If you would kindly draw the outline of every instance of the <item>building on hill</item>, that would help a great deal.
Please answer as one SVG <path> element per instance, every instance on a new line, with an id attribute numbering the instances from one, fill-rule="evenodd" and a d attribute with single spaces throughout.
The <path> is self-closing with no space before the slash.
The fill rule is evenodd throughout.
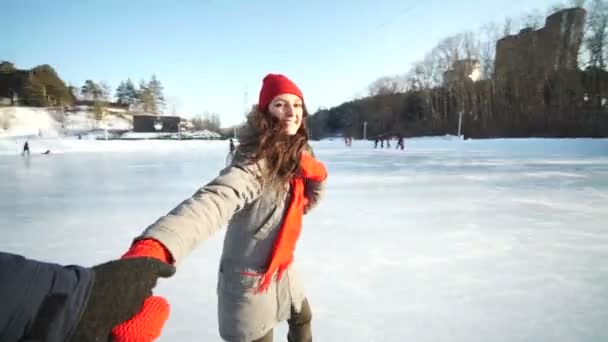
<path id="1" fill-rule="evenodd" d="M 133 132 L 144 133 L 158 132 L 161 133 L 177 133 L 179 129 L 181 118 L 177 116 L 167 116 L 145 115 L 133 115 Z"/>
<path id="2" fill-rule="evenodd" d="M 481 71 L 480 62 L 476 59 L 461 59 L 453 62 L 451 69 L 445 71 L 443 75 L 444 85 L 448 86 L 455 83 L 466 82 L 475 82 L 479 79 L 481 75 Z"/>
<path id="3" fill-rule="evenodd" d="M 546 18 L 545 26 L 539 29 L 524 28 L 517 34 L 504 37 L 497 42 L 496 49 L 495 74 L 497 81 L 504 82 L 525 78 L 544 79 L 549 74 L 557 71 L 570 70 L 575 71 L 578 67 L 578 53 L 584 37 L 585 10 L 581 8 L 570 8 L 556 12 Z"/>

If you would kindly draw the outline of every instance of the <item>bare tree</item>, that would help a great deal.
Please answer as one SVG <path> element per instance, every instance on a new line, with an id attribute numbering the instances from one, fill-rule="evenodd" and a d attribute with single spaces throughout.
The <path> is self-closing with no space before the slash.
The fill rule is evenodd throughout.
<path id="1" fill-rule="evenodd" d="M 480 59 L 480 47 L 478 39 L 473 31 L 468 31 L 464 33 L 463 32 L 461 41 L 464 58 L 469 59 Z"/>
<path id="2" fill-rule="evenodd" d="M 400 93 L 405 92 L 407 84 L 404 77 L 398 76 L 384 76 L 379 78 L 373 82 L 369 85 L 368 90 L 370 96 L 379 95 L 384 95 Z"/>
<path id="3" fill-rule="evenodd" d="M 367 89 L 362 90 L 358 90 L 353 93 L 349 98 L 352 101 L 366 97 L 367 97 L 370 91 L 368 85 Z"/>
<path id="4" fill-rule="evenodd" d="M 202 117 L 200 116 L 202 115 L 196 115 L 189 121 L 192 123 L 194 131 L 200 131 L 204 129 L 205 129 Z"/>
<path id="5" fill-rule="evenodd" d="M 456 35 L 450 36 L 441 40 L 431 52 L 434 78 L 437 83 L 441 83 L 443 80 L 443 76 L 445 72 L 451 69 L 455 61 L 459 60 L 463 54 L 462 44 L 463 40 L 463 34 L 458 34 Z"/>
<path id="6" fill-rule="evenodd" d="M 489 79 L 493 76 L 496 53 L 496 44 L 499 38 L 499 26 L 493 22 L 483 25 L 480 29 L 479 34 L 480 38 L 479 42 L 480 52 L 480 62 L 482 70 L 482 79 Z"/>
<path id="7" fill-rule="evenodd" d="M 520 29 L 528 28 L 537 29 L 543 26 L 544 18 L 540 11 L 536 9 L 526 14 L 522 15 L 521 20 L 521 25 Z"/>
<path id="8" fill-rule="evenodd" d="M 169 113 L 174 116 L 178 116 L 181 111 L 182 103 L 179 97 L 171 94 L 166 96 L 166 100 L 167 108 Z"/>
<path id="9" fill-rule="evenodd" d="M 423 60 L 414 63 L 406 76 L 409 89 L 414 90 L 429 89 L 441 83 L 441 75 L 437 76 L 436 60 L 432 54 L 427 54 Z"/>
<path id="10" fill-rule="evenodd" d="M 586 1 L 584 0 L 570 0 L 570 5 L 574 7 L 578 7 L 583 8 L 585 4 Z"/>
<path id="11" fill-rule="evenodd" d="M 513 19 L 509 17 L 506 17 L 503 26 L 503 36 L 508 36 L 512 34 L 513 32 Z"/>
<path id="12" fill-rule="evenodd" d="M 211 113 L 208 120 L 208 129 L 215 132 L 218 132 L 220 128 L 221 124 L 219 115 L 216 113 Z"/>
<path id="13" fill-rule="evenodd" d="M 462 33 L 456 35 L 450 36 L 441 40 L 437 46 L 439 59 L 438 60 L 440 69 L 448 70 L 452 67 L 453 63 L 461 58 L 461 48 L 463 37 Z"/>
<path id="14" fill-rule="evenodd" d="M 111 88 L 107 82 L 105 81 L 101 81 L 98 83 L 98 87 L 97 98 L 95 99 L 103 101 L 108 102 L 110 101 L 111 93 Z"/>
<path id="15" fill-rule="evenodd" d="M 606 67 L 606 58 L 608 58 L 608 5 L 608 1 L 604 0 L 592 0 L 589 10 L 589 13 L 587 22 L 588 34 L 584 41 L 589 54 L 589 66 L 594 68 L 605 69 Z"/>
<path id="16" fill-rule="evenodd" d="M 219 115 L 216 113 L 210 113 L 207 111 L 205 111 L 202 116 L 198 115 L 194 116 L 190 121 L 193 125 L 194 130 L 199 131 L 207 129 L 211 131 L 218 132 L 221 124 Z"/>
<path id="17" fill-rule="evenodd" d="M 435 46 L 425 57 L 423 61 L 425 68 L 429 68 L 433 71 L 431 72 L 432 78 L 432 84 L 437 85 L 441 84 L 443 80 L 443 73 L 449 69 L 450 65 L 445 60 L 444 54 L 442 52 L 439 48 L 439 46 Z"/>
<path id="18" fill-rule="evenodd" d="M 548 16 L 557 12 L 561 10 L 566 8 L 566 4 L 565 6 L 562 2 L 558 2 L 551 5 L 547 8 L 545 16 Z"/>

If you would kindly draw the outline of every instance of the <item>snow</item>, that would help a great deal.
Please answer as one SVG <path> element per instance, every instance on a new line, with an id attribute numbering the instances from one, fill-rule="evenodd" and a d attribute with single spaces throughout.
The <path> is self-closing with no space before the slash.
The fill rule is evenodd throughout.
<path id="1" fill-rule="evenodd" d="M 125 139 L 154 139 L 164 137 L 168 137 L 172 135 L 172 133 L 165 133 L 145 132 L 128 132 L 124 134 L 121 136 Z"/>
<path id="2" fill-rule="evenodd" d="M 104 116 L 103 120 L 99 121 L 93 120 L 89 112 L 77 112 L 67 116 L 66 115 L 65 130 L 69 133 L 77 133 L 84 132 L 95 129 L 110 130 L 129 130 L 133 128 L 132 120 L 128 119 L 120 114 L 108 114 Z"/>
<path id="3" fill-rule="evenodd" d="M 219 134 L 208 130 L 201 130 L 203 131 L 185 132 L 180 133 L 182 134 L 174 133 L 155 133 L 131 132 L 127 132 L 121 135 L 121 139 L 131 139 L 135 140 L 140 139 L 157 139 L 161 138 L 184 139 L 218 139 L 222 137 Z"/>
<path id="4" fill-rule="evenodd" d="M 186 133 L 186 135 L 192 138 L 207 139 L 218 139 L 222 136 L 215 132 L 210 131 L 206 129 L 203 129 L 205 130 L 190 132 L 192 133 Z"/>
<path id="5" fill-rule="evenodd" d="M 608 157 L 608 139 L 519 139 L 463 140 L 436 138 L 405 139 L 406 150 L 373 149 L 373 142 L 354 141 L 350 149 L 339 139 L 313 143 L 317 156 L 327 164 L 329 175 L 326 194 L 319 206 L 305 217 L 303 235 L 298 245 L 296 263 L 304 281 L 313 312 L 313 330 L 316 341 L 608 341 Z M 89 266 L 120 256 L 138 233 L 214 177 L 225 164 L 228 141 L 102 141 L 54 138 L 30 140 L 33 153 L 29 159 L 19 156 L 22 138 L 0 139 L 0 225 L 3 229 L 0 249 L 48 261 Z M 220 341 L 217 326 L 216 276 L 223 236 L 222 232 L 205 241 L 180 265 L 174 278 L 161 281 L 156 293 L 169 299 L 173 309 L 160 341 Z M 275 330 L 275 340 L 284 340 L 286 323 Z M 58 154 L 44 155 L 37 153 L 51 147 Z"/>
<path id="6" fill-rule="evenodd" d="M 0 121 L 5 122 L 5 119 L 8 123 L 8 130 L 5 129 L 4 125 L 0 125 L 0 137 L 13 136 L 36 136 L 40 134 L 43 134 L 47 136 L 57 136 L 60 129 L 60 125 L 57 121 L 53 119 L 49 112 L 43 108 L 13 107 L 0 107 Z"/>
<path id="7" fill-rule="evenodd" d="M 124 115 L 124 111 L 113 109 L 99 121 L 93 120 L 91 112 L 86 111 L 86 107 L 79 106 L 75 112 L 69 112 L 65 114 L 61 112 L 54 112 L 50 109 L 33 107 L 0 107 L 0 139 L 5 138 L 13 138 L 18 137 L 25 138 L 38 137 L 49 138 L 86 133 L 93 130 L 120 130 L 124 131 L 132 129 L 132 121 L 128 116 Z"/>
<path id="8" fill-rule="evenodd" d="M 131 140 L 152 139 L 218 139 L 222 137 L 218 133 L 207 130 L 177 133 L 137 132 L 127 132 L 133 129 L 132 118 L 123 109 L 109 108 L 101 121 L 94 120 L 92 114 L 86 106 L 76 106 L 74 111 L 64 113 L 54 112 L 50 109 L 29 107 L 0 107 L 0 139 L 13 138 L 19 138 L 23 140 L 36 139 L 62 138 L 78 136 L 85 139 L 109 139 L 118 137 Z"/>

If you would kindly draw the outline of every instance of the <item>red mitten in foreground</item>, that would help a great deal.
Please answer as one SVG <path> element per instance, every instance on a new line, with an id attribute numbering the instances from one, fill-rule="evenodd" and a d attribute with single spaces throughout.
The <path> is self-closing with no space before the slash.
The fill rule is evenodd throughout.
<path id="1" fill-rule="evenodd" d="M 153 341 L 160 337 L 164 325 L 169 318 L 170 310 L 170 306 L 168 302 L 165 298 L 157 296 L 153 296 L 146 299 L 140 312 L 136 314 L 133 318 L 114 328 L 112 334 L 115 342 L 148 342 Z"/>
<path id="2" fill-rule="evenodd" d="M 112 332 L 114 342 L 150 342 L 160 337 L 163 328 L 169 317 L 170 310 L 170 306 L 168 302 L 165 298 L 157 296 L 151 296 L 145 301 L 141 311 L 129 320 L 115 327 Z M 165 262 L 172 263 L 173 259 L 169 251 L 159 242 L 153 239 L 146 239 L 135 242 L 127 252 L 121 258 L 152 257 L 157 258 Z"/>

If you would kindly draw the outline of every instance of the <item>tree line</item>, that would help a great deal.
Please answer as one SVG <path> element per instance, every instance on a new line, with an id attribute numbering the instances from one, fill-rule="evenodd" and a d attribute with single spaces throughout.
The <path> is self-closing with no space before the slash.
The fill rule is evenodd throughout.
<path id="1" fill-rule="evenodd" d="M 137 88 L 130 78 L 125 81 L 121 81 L 114 92 L 114 96 L 115 102 L 112 102 L 111 88 L 105 81 L 96 82 L 89 79 L 79 88 L 71 87 L 71 90 L 76 98 L 82 103 L 93 104 L 93 110 L 97 119 L 101 119 L 105 108 L 109 106 L 116 106 L 125 108 L 129 111 L 138 113 L 159 115 L 163 113 L 166 107 L 166 103 L 162 84 L 153 73 L 149 81 L 141 80 Z"/>
<path id="2" fill-rule="evenodd" d="M 608 136 L 608 74 L 606 70 L 608 57 L 608 0 L 593 0 L 587 4 L 583 1 L 572 1 L 569 5 L 557 4 L 547 10 L 547 19 L 539 10 L 524 14 L 518 19 L 506 18 L 501 25 L 494 23 L 485 24 L 476 31 L 468 31 L 444 38 L 420 60 L 412 64 L 406 72 L 398 75 L 382 76 L 369 84 L 365 97 L 356 98 L 333 108 L 321 108 L 310 119 L 313 139 L 339 134 L 362 138 L 365 125 L 367 138 L 388 135 L 412 136 L 416 135 L 457 134 L 459 120 L 463 121 L 463 135 L 475 137 L 525 136 Z M 557 69 L 551 67 L 552 58 L 557 58 Z M 467 77 L 457 77 L 460 69 Z M 507 51 L 516 51 L 516 55 L 510 56 Z M 556 28 L 554 23 L 567 24 Z M 560 36 L 560 30 L 570 30 Z"/>

